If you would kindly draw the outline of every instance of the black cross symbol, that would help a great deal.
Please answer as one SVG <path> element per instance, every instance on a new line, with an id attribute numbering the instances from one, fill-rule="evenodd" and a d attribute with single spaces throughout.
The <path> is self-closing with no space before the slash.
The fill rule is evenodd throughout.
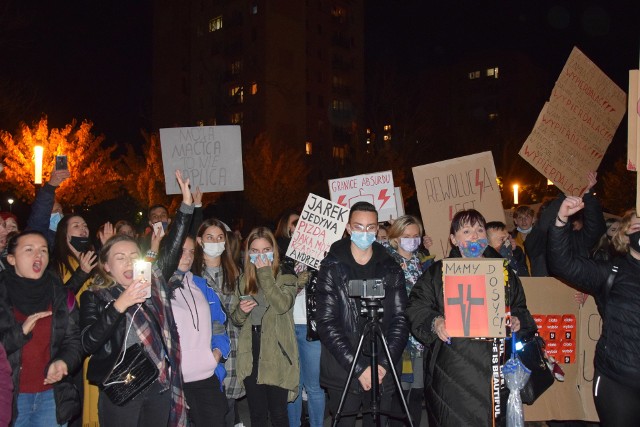
<path id="1" fill-rule="evenodd" d="M 459 297 L 449 298 L 448 297 L 447 301 L 449 305 L 460 305 L 463 327 L 464 336 L 469 336 L 470 332 L 470 320 L 471 318 L 470 313 L 472 305 L 484 305 L 484 298 L 480 297 L 474 298 L 471 296 L 472 290 L 472 286 L 467 284 L 467 295 L 466 300 L 469 304 L 467 305 L 464 300 L 463 284 L 458 284 L 458 289 Z"/>

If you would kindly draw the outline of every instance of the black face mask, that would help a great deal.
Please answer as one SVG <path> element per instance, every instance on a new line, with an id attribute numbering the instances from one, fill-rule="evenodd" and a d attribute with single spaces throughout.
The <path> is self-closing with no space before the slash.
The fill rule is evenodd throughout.
<path id="1" fill-rule="evenodd" d="M 629 239 L 629 244 L 630 248 L 634 249 L 635 251 L 640 253 L 640 231 L 637 231 L 637 232 L 630 234 L 627 235 Z"/>
<path id="2" fill-rule="evenodd" d="M 85 237 L 72 236 L 70 241 L 70 245 L 77 251 L 80 253 L 84 253 L 88 251 L 90 248 L 90 243 L 89 238 Z"/>

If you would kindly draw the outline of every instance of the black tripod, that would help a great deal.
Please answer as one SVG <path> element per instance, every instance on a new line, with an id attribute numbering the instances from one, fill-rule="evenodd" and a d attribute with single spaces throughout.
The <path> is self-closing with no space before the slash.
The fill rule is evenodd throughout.
<path id="1" fill-rule="evenodd" d="M 342 415 L 342 410 L 358 359 L 363 352 L 363 341 L 368 332 L 370 333 L 370 345 L 371 357 L 370 361 L 371 377 L 371 407 L 369 411 L 372 417 L 374 426 L 379 426 L 380 418 L 380 414 L 385 415 L 392 415 L 385 411 L 381 411 L 379 407 L 378 360 L 378 338 L 380 338 L 387 357 L 394 380 L 397 393 L 401 400 L 406 418 L 409 422 L 409 426 L 413 427 L 413 422 L 410 416 L 406 401 L 402 392 L 402 388 L 393 363 L 385 337 L 381 330 L 379 321 L 382 310 L 382 304 L 380 299 L 372 298 L 363 298 L 364 305 L 362 314 L 366 314 L 367 321 L 361 334 L 355 357 L 351 365 L 348 377 L 343 390 L 337 412 L 336 412 L 332 426 L 336 427 Z"/>

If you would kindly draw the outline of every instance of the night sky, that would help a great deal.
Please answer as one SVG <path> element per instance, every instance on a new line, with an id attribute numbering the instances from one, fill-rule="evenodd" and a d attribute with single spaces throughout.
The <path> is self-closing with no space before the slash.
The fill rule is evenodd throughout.
<path id="1" fill-rule="evenodd" d="M 49 116 L 51 126 L 62 126 L 73 118 L 93 120 L 96 132 L 106 134 L 108 142 L 141 142 L 139 128 L 150 128 L 151 100 L 151 58 L 152 0 L 134 0 L 40 2 L 13 0 L 5 0 L 0 20 L 0 129 L 14 131 L 20 121 L 33 122 L 43 113 Z M 574 44 L 579 47 L 626 91 L 628 69 L 639 67 L 638 1 L 484 1 L 366 0 L 366 56 L 368 64 L 393 63 L 400 68 L 411 72 L 452 63 L 463 54 L 495 49 L 515 50 L 528 54 L 549 76 L 549 92 Z"/>

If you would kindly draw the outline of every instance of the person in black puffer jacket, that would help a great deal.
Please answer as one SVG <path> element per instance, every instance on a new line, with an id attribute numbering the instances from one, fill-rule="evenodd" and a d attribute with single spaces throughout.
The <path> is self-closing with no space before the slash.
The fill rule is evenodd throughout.
<path id="1" fill-rule="evenodd" d="M 404 314 L 407 298 L 404 275 L 399 265 L 388 254 L 385 248 L 374 240 L 378 225 L 378 217 L 374 206 L 364 201 L 352 205 L 347 230 L 352 236 L 335 242 L 321 264 L 316 285 L 316 319 L 318 331 L 322 345 L 320 383 L 328 389 L 330 409 L 335 416 L 349 370 L 356 356 L 358 340 L 366 322 L 360 313 L 360 299 L 349 297 L 349 281 L 356 279 L 383 279 L 385 296 L 382 300 L 383 312 L 381 329 L 387 341 L 392 360 L 388 361 L 381 344 L 379 348 L 378 371 L 382 379 L 380 409 L 390 407 L 395 387 L 390 371 L 392 362 L 399 373 L 399 361 L 408 339 L 408 324 Z M 369 358 L 363 354 L 358 359 L 342 413 L 358 411 L 361 404 L 366 408 L 370 403 L 370 391 L 372 378 Z M 340 425 L 355 425 L 355 417 L 341 418 Z M 371 418 L 369 414 L 364 419 L 364 425 L 370 423 Z M 364 348 L 369 340 L 365 338 Z"/>
<path id="2" fill-rule="evenodd" d="M 602 426 L 636 426 L 640 417 L 640 315 L 640 219 L 635 211 L 628 212 L 623 218 L 613 241 L 616 250 L 627 255 L 608 261 L 595 261 L 576 254 L 570 242 L 570 228 L 567 224 L 569 216 L 584 208 L 584 201 L 577 197 L 567 197 L 560 207 L 553 227 L 549 229 L 548 248 L 548 259 L 550 271 L 555 275 L 568 281 L 581 291 L 594 296 L 603 320 L 602 333 L 596 347 L 594 364 L 595 370 L 593 389 L 595 404 Z M 612 272 L 612 266 L 618 266 L 617 273 Z M 610 277 L 614 279 L 609 287 L 608 282 Z"/>
<path id="3" fill-rule="evenodd" d="M 504 339 L 481 338 L 451 338 L 445 329 L 442 260 L 432 265 L 414 286 L 410 295 L 406 313 L 411 325 L 412 334 L 431 349 L 430 359 L 425 359 L 425 398 L 430 427 L 449 426 L 487 426 L 504 424 L 508 392 L 505 386 L 500 387 L 499 402 L 492 397 L 492 369 L 501 365 L 499 348 L 504 346 Z M 459 211 L 452 220 L 450 236 L 453 246 L 449 258 L 474 258 L 479 257 L 500 258 L 499 253 L 489 246 L 486 238 L 485 219 L 477 210 Z M 506 291 L 511 311 L 511 330 L 518 333 L 518 337 L 531 337 L 537 330 L 533 319 L 527 308 L 525 295 L 520 280 L 507 264 L 508 284 Z M 497 362 L 492 367 L 492 358 L 495 354 Z"/>

